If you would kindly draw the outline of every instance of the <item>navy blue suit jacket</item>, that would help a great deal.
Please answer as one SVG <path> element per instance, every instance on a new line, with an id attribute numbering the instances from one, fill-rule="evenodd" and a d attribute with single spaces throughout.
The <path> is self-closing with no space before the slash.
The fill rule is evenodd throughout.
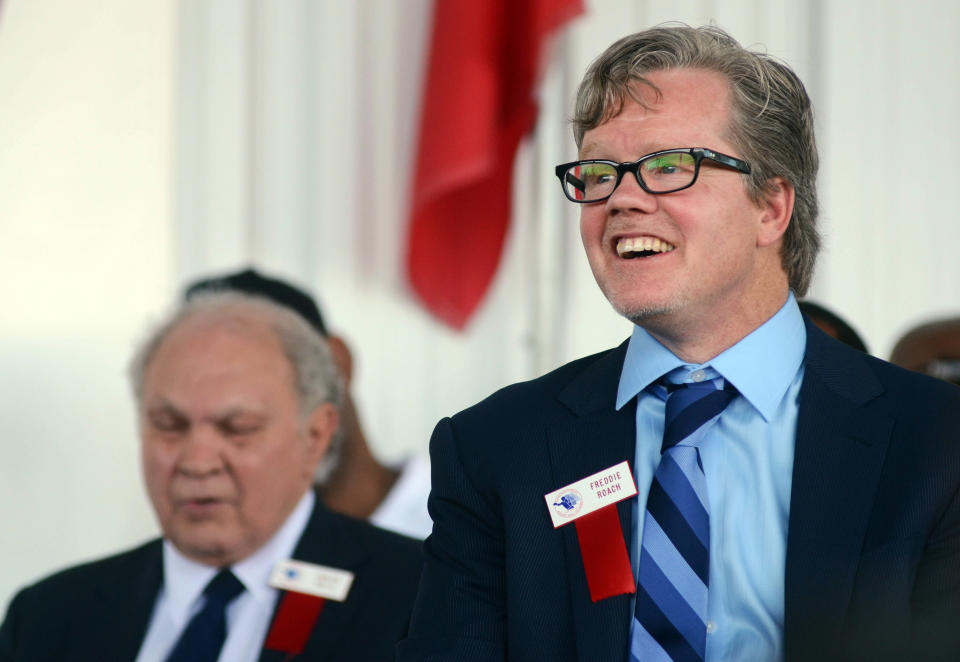
<path id="1" fill-rule="evenodd" d="M 800 396 L 786 558 L 784 644 L 786 661 L 960 659 L 960 389 L 896 367 L 835 342 L 808 322 L 804 380 Z M 630 595 L 591 602 L 574 526 L 553 529 L 542 495 L 625 460 L 634 462 L 635 401 L 618 412 L 613 409 L 626 343 L 619 348 L 574 362 L 536 380 L 503 389 L 481 403 L 439 423 L 432 438 L 433 488 L 429 502 L 435 530 L 425 544 L 425 564 L 408 639 L 398 646 L 400 661 L 538 660 L 591 662 L 627 659 Z M 623 530 L 629 534 L 634 498 L 617 504 Z"/>
<path id="2" fill-rule="evenodd" d="M 132 662 L 140 649 L 162 581 L 162 547 L 159 539 L 132 550 L 106 559 L 67 569 L 21 591 L 12 601 L 0 630 L 0 662 Z M 285 653 L 263 650 L 259 662 L 285 662 L 315 660 L 392 660 L 394 644 L 405 634 L 421 566 L 420 542 L 376 528 L 367 523 L 329 511 L 318 502 L 293 555 L 296 559 L 353 571 L 356 577 L 345 602 L 326 601 L 302 655 L 287 657 Z"/>

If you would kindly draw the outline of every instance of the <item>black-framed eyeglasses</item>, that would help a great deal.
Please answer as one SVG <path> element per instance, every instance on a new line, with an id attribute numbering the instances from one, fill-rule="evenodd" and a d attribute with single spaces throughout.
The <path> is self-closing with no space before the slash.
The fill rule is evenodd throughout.
<path id="1" fill-rule="evenodd" d="M 707 159 L 748 175 L 751 171 L 748 162 L 704 148 L 686 148 L 663 150 L 645 155 L 635 162 L 620 163 L 606 160 L 584 160 L 558 165 L 555 170 L 567 199 L 579 203 L 591 203 L 605 200 L 613 193 L 626 173 L 633 173 L 642 189 L 652 194 L 666 194 L 689 188 L 696 182 L 702 161 Z"/>

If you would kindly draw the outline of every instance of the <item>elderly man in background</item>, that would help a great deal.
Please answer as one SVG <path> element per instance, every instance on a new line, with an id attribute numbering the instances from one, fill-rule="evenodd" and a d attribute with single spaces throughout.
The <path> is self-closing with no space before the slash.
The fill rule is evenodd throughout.
<path id="1" fill-rule="evenodd" d="M 188 286 L 185 293 L 187 299 L 206 293 L 221 291 L 238 291 L 267 298 L 296 312 L 324 337 L 331 351 L 344 385 L 338 430 L 325 457 L 318 466 L 315 479 L 318 492 L 326 506 L 338 512 L 368 520 L 376 525 L 405 535 L 422 539 L 429 535 L 432 524 L 426 506 L 430 483 L 429 463 L 425 455 L 414 455 L 398 466 L 387 466 L 376 458 L 369 445 L 352 394 L 354 363 L 352 352 L 342 337 L 329 332 L 318 305 L 308 293 L 286 281 L 263 275 L 252 268 L 237 272 L 210 277 L 195 282 Z"/>
<path id="2" fill-rule="evenodd" d="M 610 46 L 589 68 L 578 90 L 573 121 L 579 160 L 555 168 L 564 195 L 579 208 L 582 243 L 598 286 L 616 310 L 635 324 L 630 340 L 615 349 L 573 362 L 536 380 L 512 386 L 437 425 L 431 443 L 433 532 L 424 545 L 425 564 L 408 638 L 398 646 L 402 662 L 515 660 L 671 662 L 796 662 L 960 659 L 960 390 L 893 366 L 831 339 L 802 316 L 795 299 L 808 288 L 818 250 L 816 176 L 818 161 L 811 104 L 798 76 L 777 58 L 747 50 L 717 27 L 662 26 L 626 37 Z"/>
<path id="3" fill-rule="evenodd" d="M 325 509 L 311 488 L 315 468 L 326 452 L 337 427 L 341 385 L 326 341 L 294 313 L 269 301 L 236 293 L 201 296 L 184 304 L 146 342 L 132 361 L 131 378 L 139 413 L 143 476 L 164 537 L 119 555 L 62 571 L 17 594 L 0 629 L 0 660 L 21 662 L 131 660 L 139 662 L 262 662 L 285 660 L 391 660 L 393 644 L 405 632 L 420 567 L 419 543 Z"/>

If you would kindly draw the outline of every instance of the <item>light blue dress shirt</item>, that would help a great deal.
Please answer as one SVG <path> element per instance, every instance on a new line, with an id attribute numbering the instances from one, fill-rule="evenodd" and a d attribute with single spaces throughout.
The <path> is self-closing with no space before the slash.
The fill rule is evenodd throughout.
<path id="1" fill-rule="evenodd" d="M 639 500 L 634 510 L 631 556 L 636 577 L 643 520 L 649 488 L 659 462 L 664 420 L 664 402 L 651 386 L 667 373 L 676 370 L 670 381 L 701 381 L 723 377 L 740 391 L 699 446 L 704 467 L 710 508 L 710 568 L 706 662 L 733 660 L 740 662 L 769 662 L 783 659 L 784 587 L 786 546 L 799 393 L 802 380 L 806 333 L 801 314 L 792 292 L 783 307 L 769 320 L 733 346 L 703 365 L 687 365 L 641 328 L 636 326 L 629 342 L 617 396 L 617 410 L 637 396 L 635 476 Z"/>

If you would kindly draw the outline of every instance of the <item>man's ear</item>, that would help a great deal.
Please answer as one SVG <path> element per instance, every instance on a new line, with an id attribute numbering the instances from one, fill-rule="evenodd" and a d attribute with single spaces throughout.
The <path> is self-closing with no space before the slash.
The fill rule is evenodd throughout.
<path id="1" fill-rule="evenodd" d="M 344 340 L 340 337 L 335 335 L 327 335 L 326 340 L 332 354 L 338 370 L 344 382 L 344 387 L 348 389 L 352 380 L 353 362 L 352 356 L 350 351 Z"/>
<path id="2" fill-rule="evenodd" d="M 795 195 L 795 191 L 793 185 L 785 179 L 779 176 L 768 180 L 767 184 L 762 193 L 763 198 L 759 204 L 762 210 L 761 223 L 758 234 L 757 243 L 758 247 L 765 247 L 776 243 L 782 236 L 786 230 L 792 217 Z"/>
<path id="3" fill-rule="evenodd" d="M 312 465 L 316 465 L 325 455 L 329 449 L 331 441 L 339 425 L 339 413 L 336 407 L 330 403 L 323 403 L 312 411 L 308 418 L 306 430 L 309 448 L 308 452 Z"/>

